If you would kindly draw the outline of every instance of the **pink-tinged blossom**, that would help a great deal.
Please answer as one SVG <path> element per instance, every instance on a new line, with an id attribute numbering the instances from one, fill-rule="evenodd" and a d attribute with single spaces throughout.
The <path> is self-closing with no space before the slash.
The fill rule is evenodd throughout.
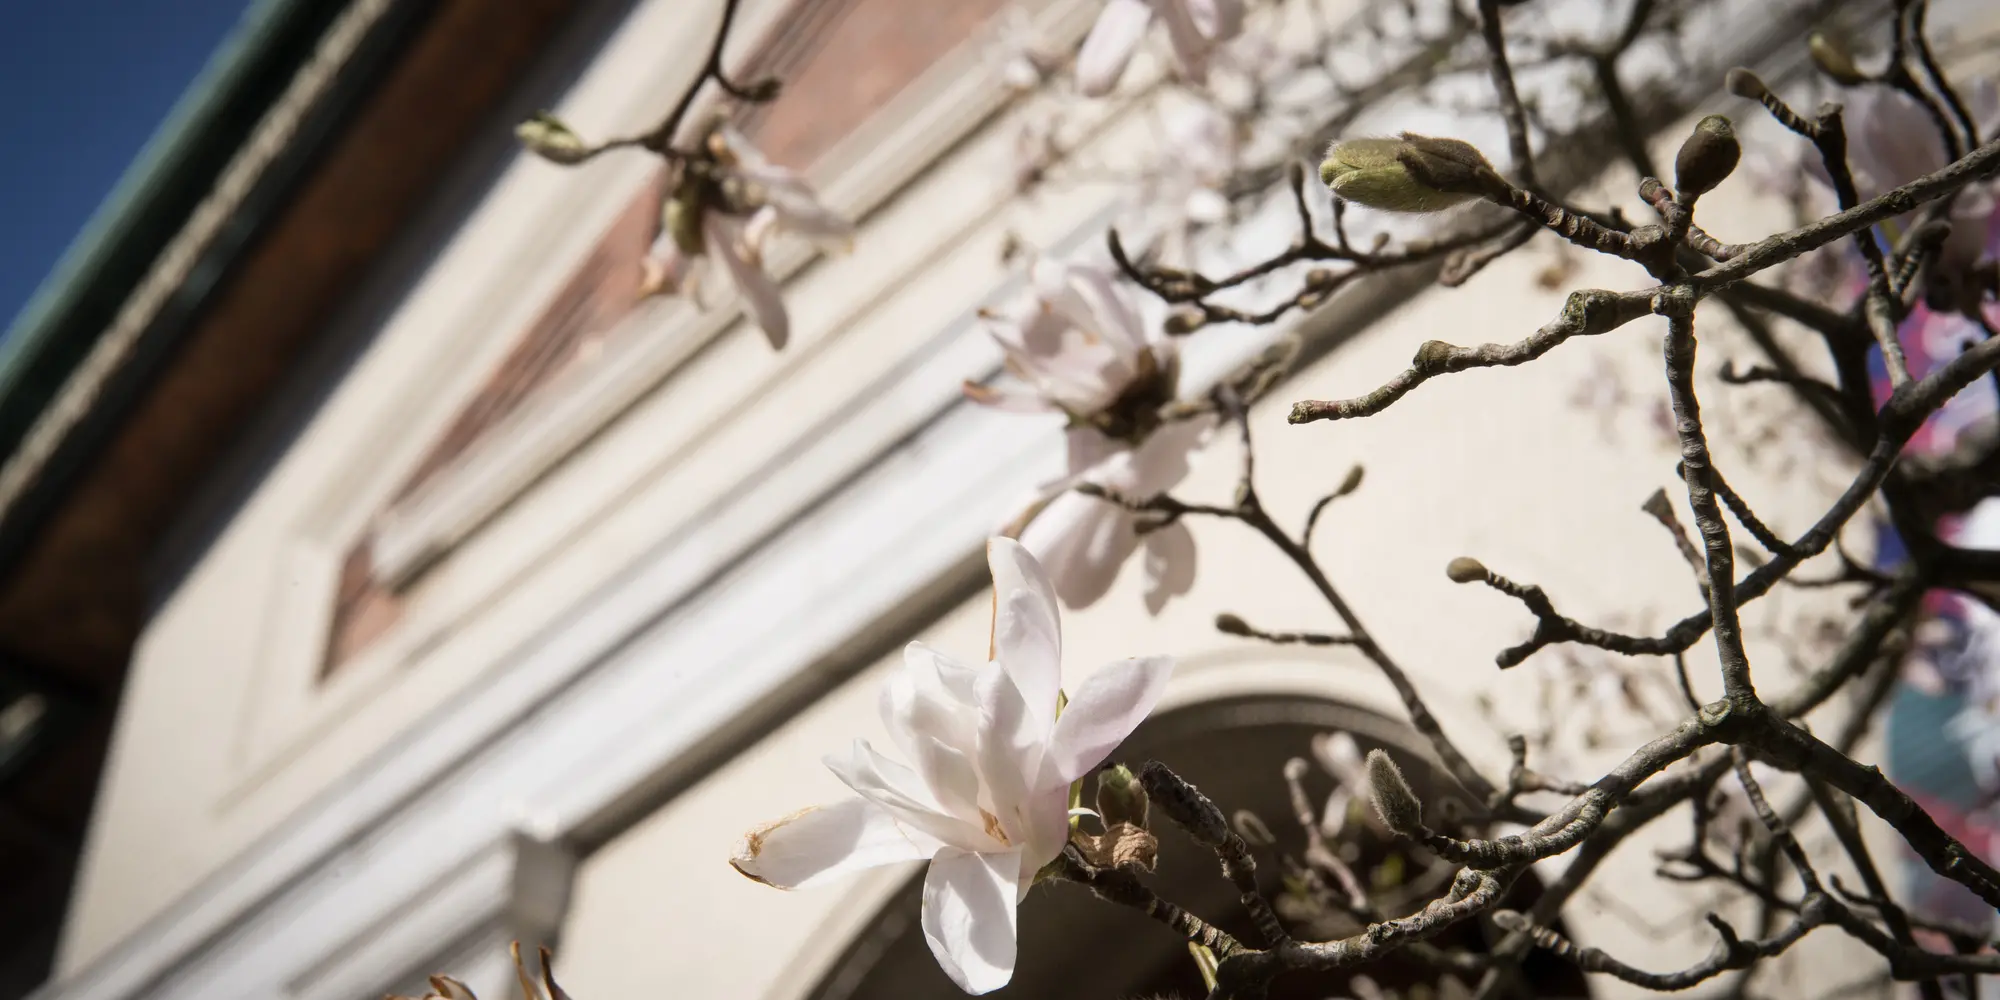
<path id="1" fill-rule="evenodd" d="M 1949 162 L 1947 147 L 1929 113 L 1914 98 L 1887 87 L 1871 86 L 1848 90 L 1842 94 L 1848 159 L 1860 199 L 1865 201 L 1944 168 Z M 1963 267 L 1975 263 L 1987 239 L 1989 222 L 2000 205 L 1993 183 L 1973 184 L 1961 190 L 1950 208 L 1951 233 L 1941 251 L 1941 267 Z M 1962 89 L 1981 139 L 1990 141 L 2000 129 L 2000 95 L 1991 79 L 1980 79 Z M 1814 152 L 1805 157 L 1806 173 L 1831 190 L 1831 180 L 1820 157 Z M 1893 235 L 1901 235 L 1914 221 L 1916 212 L 1896 218 Z"/>
<path id="2" fill-rule="evenodd" d="M 707 260 L 717 263 L 742 305 L 775 349 L 784 347 L 789 337 L 789 319 L 778 284 L 764 269 L 764 248 L 775 233 L 796 235 L 827 249 L 847 250 L 851 245 L 853 224 L 824 205 L 799 173 L 771 163 L 735 130 L 723 126 L 711 133 L 708 144 L 715 172 L 714 180 L 685 185 L 668 198 L 662 231 L 641 263 L 641 295 L 674 294 L 699 298 L 704 279 L 698 266 Z"/>
<path id="3" fill-rule="evenodd" d="M 1189 472 L 1191 455 L 1204 444 L 1216 421 L 1210 415 L 1163 424 L 1135 446 L 1121 448 L 1088 427 L 1070 430 L 1071 463 L 1109 447 L 1111 454 L 1051 489 L 1052 495 L 1020 532 L 1020 540 L 1044 562 L 1064 603 L 1071 608 L 1086 608 L 1107 593 L 1127 559 L 1143 551 L 1144 599 L 1148 611 L 1157 615 L 1172 598 L 1191 591 L 1197 567 L 1195 542 L 1186 524 L 1178 519 L 1159 527 L 1155 519 L 1108 500 L 1074 491 L 1075 486 L 1089 482 L 1123 498 L 1148 501 L 1174 488 Z"/>
<path id="4" fill-rule="evenodd" d="M 1042 867 L 1056 857 L 1069 837 L 1068 797 L 1071 784 L 1094 769 L 1143 721 L 1163 691 L 1173 663 L 1166 656 L 1129 659 L 1100 667 L 1062 703 L 1060 621 L 1054 589 L 1038 563 L 1020 543 L 997 537 L 987 546 L 995 593 L 990 662 L 967 665 L 917 642 L 906 647 L 903 671 L 890 681 L 881 703 L 883 720 L 909 764 L 890 759 L 858 739 L 847 755 L 826 758 L 827 765 L 858 797 L 793 814 L 751 832 L 730 864 L 756 881 L 788 889 L 817 885 L 855 870 L 903 861 L 928 860 L 920 924 L 932 951 L 949 977 L 967 993 L 989 993 L 1010 981 L 1016 958 L 1016 910 Z"/>
<path id="5" fill-rule="evenodd" d="M 1019 412 L 1060 411 L 1081 422 L 1106 412 L 1144 382 L 1169 377 L 1176 360 L 1173 344 L 1144 323 L 1138 309 L 1105 268 L 1038 259 L 1030 267 L 1031 296 L 1008 310 L 986 315 L 986 329 L 1003 351 L 1006 367 L 1019 384 L 998 386 L 966 385 L 966 393 L 978 403 Z"/>
<path id="6" fill-rule="evenodd" d="M 1042 44 L 1028 12 L 1017 6 L 1010 6 L 1000 15 L 997 44 L 992 51 L 992 58 L 998 65 L 998 75 L 1004 84 L 1014 91 L 1029 91 L 1041 86 L 1059 69 L 1062 60 L 1059 54 L 1052 52 Z"/>
<path id="7" fill-rule="evenodd" d="M 1066 474 L 1043 488 L 1011 531 L 1045 564 L 1065 605 L 1086 608 L 1106 593 L 1126 560 L 1143 549 L 1147 606 L 1154 614 L 1193 586 L 1196 547 L 1185 523 L 1162 525 L 1119 504 L 1073 491 L 1088 483 L 1128 498 L 1148 500 L 1176 486 L 1188 473 L 1190 454 L 1204 443 L 1215 422 L 1209 415 L 1162 423 L 1160 408 L 1173 400 L 1179 364 L 1174 344 L 1144 318 L 1106 268 L 1039 260 L 1031 268 L 1032 297 L 1012 309 L 988 316 L 988 330 L 1002 349 L 1016 385 L 966 385 L 967 396 L 984 405 L 1017 412 L 1060 412 L 1068 417 Z"/>
<path id="8" fill-rule="evenodd" d="M 1117 84 L 1156 16 L 1164 27 L 1182 75 L 1192 82 L 1203 83 L 1217 47 L 1240 33 L 1243 21 L 1243 0 L 1109 0 L 1077 55 L 1076 77 L 1080 93 L 1095 98 L 1109 93 Z"/>

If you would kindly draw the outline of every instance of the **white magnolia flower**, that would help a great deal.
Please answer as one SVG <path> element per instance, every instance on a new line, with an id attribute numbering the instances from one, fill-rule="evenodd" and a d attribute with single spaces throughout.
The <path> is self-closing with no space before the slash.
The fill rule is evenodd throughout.
<path id="1" fill-rule="evenodd" d="M 1310 745 L 1313 755 L 1326 772 L 1337 779 L 1338 785 L 1326 801 L 1320 824 L 1323 835 L 1330 837 L 1337 836 L 1345 829 L 1351 810 L 1352 803 L 1370 793 L 1365 758 L 1353 737 L 1345 731 L 1321 734 L 1313 738 Z"/>
<path id="2" fill-rule="evenodd" d="M 1177 108 L 1164 116 L 1160 126 L 1164 156 L 1146 174 L 1133 230 L 1168 261 L 1193 263 L 1195 230 L 1229 221 L 1235 208 L 1224 190 L 1238 167 L 1241 152 L 1236 121 L 1222 108 L 1206 101 Z"/>
<path id="3" fill-rule="evenodd" d="M 1174 345 L 1154 327 L 1149 327 L 1106 268 L 1054 261 L 1037 258 L 1029 270 L 1033 297 L 1007 311 L 986 315 L 986 329 L 1003 350 L 1007 369 L 1021 381 L 1022 385 L 991 387 L 968 382 L 964 390 L 975 402 L 1018 412 L 1063 412 L 1080 421 L 1105 413 L 1132 392 L 1149 388 L 1142 383 L 1165 382 L 1169 399 L 1176 360 Z"/>
<path id="4" fill-rule="evenodd" d="M 1212 414 L 1162 425 L 1136 446 L 1125 447 L 1087 427 L 1072 428 L 1069 433 L 1072 466 L 1103 450 L 1109 454 L 1079 473 L 1051 485 L 1047 497 L 1019 534 L 1022 543 L 1047 565 L 1063 602 L 1071 608 L 1085 608 L 1106 594 L 1126 561 L 1137 551 L 1144 549 L 1145 602 L 1149 612 L 1157 615 L 1171 598 L 1186 594 L 1193 585 L 1197 567 L 1195 542 L 1185 523 L 1178 520 L 1159 527 L 1119 503 L 1073 491 L 1076 485 L 1089 482 L 1127 499 L 1150 500 L 1170 490 L 1189 474 L 1190 455 L 1204 443 L 1215 424 Z"/>
<path id="5" fill-rule="evenodd" d="M 995 599 L 990 663 L 965 665 L 917 642 L 906 648 L 904 671 L 890 682 L 881 704 L 884 722 L 914 767 L 885 758 L 859 739 L 847 757 L 827 757 L 826 764 L 859 798 L 803 811 L 750 832 L 731 864 L 752 879 L 782 888 L 806 887 L 855 870 L 902 861 L 929 859 L 921 922 L 927 942 L 947 974 L 967 993 L 987 993 L 1009 982 L 1016 959 L 1016 910 L 1041 868 L 1059 854 L 1068 836 L 1068 797 L 1071 784 L 1095 768 L 1143 720 L 1159 697 L 1173 665 L 1167 657 L 1148 657 L 1112 663 L 1091 674 L 1062 706 L 1060 617 L 1051 585 L 1035 559 L 1019 544 L 1002 537 L 987 546 Z"/>
<path id="6" fill-rule="evenodd" d="M 1037 185 L 1061 156 L 1056 134 L 1057 121 L 1048 115 L 1030 115 L 1017 122 L 1007 158 L 1008 174 L 1017 192 L 1025 192 Z"/>
<path id="7" fill-rule="evenodd" d="M 992 51 L 993 60 L 998 63 L 998 75 L 1004 84 L 1015 91 L 1028 91 L 1039 87 L 1060 67 L 1061 57 L 1043 46 L 1029 13 L 1019 6 L 1009 6 L 1000 16 L 997 43 Z"/>
<path id="8" fill-rule="evenodd" d="M 1189 455 L 1205 441 L 1215 422 L 1210 416 L 1161 424 L 1159 408 L 1173 400 L 1179 365 L 1175 346 L 1154 323 L 1148 325 L 1106 268 L 1038 259 L 1031 269 L 1034 298 L 1013 310 L 988 316 L 988 329 L 1005 353 L 1007 367 L 1022 383 L 1010 386 L 965 385 L 967 396 L 985 405 L 1020 412 L 1060 412 L 1068 415 L 1066 474 L 1038 491 L 1026 514 L 1001 533 L 1017 536 L 1047 566 L 1062 601 L 1071 608 L 1085 608 L 1107 592 L 1124 562 L 1143 546 L 1146 554 L 1147 607 L 1156 614 L 1169 599 L 1191 589 L 1195 568 L 1194 541 L 1186 526 L 1177 522 L 1140 534 L 1146 519 L 1118 504 L 1071 491 L 1088 482 L 1132 499 L 1151 499 L 1178 484 L 1189 472 Z"/>
<path id="9" fill-rule="evenodd" d="M 1222 189 L 1236 170 L 1239 152 L 1237 127 L 1233 118 L 1221 108 L 1209 103 L 1200 103 L 1168 118 L 1165 129 L 1173 174 L 1185 189 L 1184 212 L 1190 221 L 1205 223 L 1220 222 L 1227 218 L 1230 208 Z"/>
<path id="10" fill-rule="evenodd" d="M 789 338 L 789 319 L 777 283 L 763 269 L 765 243 L 778 231 L 797 235 L 828 249 L 847 250 L 851 244 L 853 223 L 826 207 L 799 173 L 771 163 L 734 129 L 723 125 L 712 132 L 707 144 L 715 166 L 712 178 L 697 178 L 670 196 L 664 209 L 665 225 L 641 264 L 641 295 L 684 294 L 698 298 L 703 281 L 696 266 L 707 259 L 717 261 L 752 320 L 762 329 L 774 348 L 782 348 Z"/>
<path id="11" fill-rule="evenodd" d="M 1162 20 L 1182 75 L 1195 83 L 1204 83 L 1214 49 L 1242 31 L 1243 0 L 1109 0 L 1077 55 L 1076 76 L 1080 92 L 1089 97 L 1104 96 L 1118 83 L 1155 14 Z"/>
<path id="12" fill-rule="evenodd" d="M 1858 197 L 1865 201 L 1943 168 L 1949 163 L 1947 149 L 1930 115 L 1912 98 L 1888 87 L 1870 86 L 1845 91 L 1843 101 L 1848 160 L 1855 177 Z M 1961 191 L 1949 212 L 1953 228 L 1941 253 L 1948 265 L 1968 266 L 1975 261 L 1986 243 L 1988 220 L 2000 206 L 1993 184 L 1972 184 Z M 1964 89 L 1970 114 L 1983 140 L 1991 140 L 2000 129 L 2000 95 L 1991 79 L 1978 79 Z M 1832 183 L 1820 157 L 1814 152 L 1804 160 L 1807 174 L 1830 189 Z M 1915 212 L 1895 219 L 1893 236 L 1900 236 L 1914 220 Z"/>

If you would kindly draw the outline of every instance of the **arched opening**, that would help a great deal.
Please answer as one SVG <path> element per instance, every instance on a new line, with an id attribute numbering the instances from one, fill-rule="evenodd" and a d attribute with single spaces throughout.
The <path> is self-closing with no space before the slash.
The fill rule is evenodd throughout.
<path id="1" fill-rule="evenodd" d="M 1302 856 L 1306 840 L 1292 809 L 1282 767 L 1292 757 L 1310 757 L 1311 741 L 1320 734 L 1347 732 L 1363 752 L 1376 748 L 1391 750 L 1430 812 L 1463 793 L 1439 779 L 1422 755 L 1422 740 L 1404 724 L 1374 713 L 1310 697 L 1255 695 L 1188 706 L 1153 717 L 1114 757 L 1127 762 L 1160 759 L 1216 799 L 1226 811 L 1251 810 L 1268 824 L 1277 844 L 1259 852 L 1259 880 L 1273 899 L 1283 891 L 1284 870 L 1271 860 L 1279 855 Z M 992 997 L 1099 1000 L 1165 995 L 1199 998 L 1205 991 L 1181 939 L 1139 913 L 1095 899 L 1078 886 L 1039 886 L 1021 907 L 1019 960 L 1013 982 Z M 889 899 L 810 994 L 811 1000 L 945 1000 L 961 996 L 930 955 L 919 925 L 921 873 Z M 1214 857 L 1158 818 L 1159 869 L 1148 881 L 1163 895 L 1246 940 L 1257 940 L 1228 882 L 1219 875 Z M 1425 881 L 1427 857 L 1362 836 L 1350 851 L 1356 876 L 1382 890 L 1383 898 L 1407 897 L 1406 911 L 1444 890 Z M 1537 951 L 1522 963 L 1527 995 L 1545 998 L 1588 998 L 1589 988 L 1574 966 Z M 1440 995 L 1436 970 L 1393 957 L 1366 970 L 1367 976 L 1399 997 Z M 1345 973 L 1285 977 L 1273 986 L 1271 1000 L 1311 1000 L 1352 994 Z M 1291 907 L 1286 914 L 1297 934 L 1322 939 L 1358 930 L 1309 907 Z M 1492 943 L 1476 921 L 1467 921 L 1436 940 L 1441 945 L 1482 951 Z M 1304 782 L 1317 807 L 1338 787 L 1333 776 L 1315 766 Z M 1539 896 L 1542 887 L 1530 872 L 1518 882 L 1505 905 L 1523 909 Z"/>

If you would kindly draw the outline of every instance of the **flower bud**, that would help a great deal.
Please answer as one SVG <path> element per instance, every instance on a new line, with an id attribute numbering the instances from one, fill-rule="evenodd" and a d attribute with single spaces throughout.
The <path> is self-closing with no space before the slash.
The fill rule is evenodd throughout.
<path id="1" fill-rule="evenodd" d="M 1808 37 L 1808 53 L 1814 65 L 1820 72 L 1841 85 L 1854 86 L 1868 82 L 1867 76 L 1862 73 L 1855 62 L 1852 54 L 1845 45 L 1825 33 L 1814 31 Z"/>
<path id="2" fill-rule="evenodd" d="M 580 163 L 590 155 L 590 149 L 578 135 L 559 119 L 547 112 L 539 112 L 517 126 L 516 135 L 527 150 L 551 162 L 564 165 Z"/>
<path id="3" fill-rule="evenodd" d="M 1253 634 L 1248 624 L 1240 617 L 1231 613 L 1224 612 L 1217 615 L 1215 619 L 1215 626 L 1218 631 L 1226 634 L 1238 636 L 1249 636 Z"/>
<path id="4" fill-rule="evenodd" d="M 1124 765 L 1113 765 L 1098 771 L 1095 807 L 1106 828 L 1122 823 L 1145 829 L 1148 820 L 1149 800 L 1136 775 Z"/>
<path id="5" fill-rule="evenodd" d="M 1734 170 L 1740 159 L 1741 149 L 1730 120 L 1723 115 L 1709 115 L 1699 121 L 1678 152 L 1675 163 L 1676 185 L 1682 198 L 1692 198 L 1714 189 Z"/>
<path id="6" fill-rule="evenodd" d="M 1357 464 L 1350 469 L 1334 492 L 1335 496 L 1344 497 L 1353 493 L 1361 486 L 1364 478 L 1364 467 Z"/>
<path id="7" fill-rule="evenodd" d="M 1754 72 L 1742 67 L 1736 67 L 1728 71 L 1725 77 L 1725 84 L 1730 93 L 1746 99 L 1762 101 L 1771 93 L 1764 82 Z"/>
<path id="8" fill-rule="evenodd" d="M 1365 760 L 1372 802 L 1384 825 L 1394 832 L 1413 839 L 1422 835 L 1422 805 L 1393 760 L 1383 750 L 1370 751 Z"/>
<path id="9" fill-rule="evenodd" d="M 1334 142 L 1328 149 L 1319 171 L 1322 181 L 1337 196 L 1354 203 L 1386 211 L 1413 213 L 1435 213 L 1462 203 L 1474 197 L 1471 191 L 1441 189 L 1435 185 L 1435 176 L 1458 179 L 1473 169 L 1453 157 L 1423 150 L 1408 139 L 1364 138 Z M 1414 175 L 1409 162 L 1422 164 L 1419 169 L 1432 168 L 1430 184 Z M 1462 146 L 1476 157 L 1478 152 L 1468 145 L 1450 140 L 1429 140 Z"/>
<path id="10" fill-rule="evenodd" d="M 1211 848 L 1224 844 L 1231 834 L 1225 817 L 1212 800 L 1158 761 L 1149 761 L 1140 769 L 1139 778 L 1150 799 L 1199 844 Z"/>
<path id="11" fill-rule="evenodd" d="M 1183 336 L 1199 330 L 1208 322 L 1206 314 L 1199 308 L 1190 306 L 1177 309 L 1170 313 L 1163 324 L 1164 332 L 1171 336 Z"/>
<path id="12" fill-rule="evenodd" d="M 1489 574 L 1487 569 L 1479 560 L 1462 556 L 1451 560 L 1446 569 L 1447 576 L 1452 582 L 1461 584 L 1482 581 Z"/>
<path id="13" fill-rule="evenodd" d="M 747 87 L 744 92 L 746 100 L 759 103 L 771 101 L 780 95 L 782 88 L 782 81 L 776 77 L 767 77 L 756 81 Z"/>
<path id="14" fill-rule="evenodd" d="M 706 248 L 702 227 L 702 210 L 696 185 L 685 185 L 664 201 L 662 208 L 662 229 L 682 252 L 690 257 L 702 254 Z"/>

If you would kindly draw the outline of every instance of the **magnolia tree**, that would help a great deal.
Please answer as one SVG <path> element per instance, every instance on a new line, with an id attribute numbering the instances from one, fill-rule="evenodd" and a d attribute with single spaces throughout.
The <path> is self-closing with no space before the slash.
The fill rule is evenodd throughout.
<path id="1" fill-rule="evenodd" d="M 1388 992 L 1358 974 L 1389 955 L 1431 971 L 1427 995 L 1496 997 L 1524 990 L 1520 963 L 1538 949 L 1584 970 L 1664 992 L 1727 976 L 1740 996 L 1761 967 L 1815 931 L 1846 936 L 1926 998 L 1975 992 L 2000 963 L 1992 943 L 2000 894 L 1989 821 L 1905 789 L 1854 755 L 1900 676 L 1965 694 L 1951 730 L 1990 791 L 2000 730 L 1988 708 L 2000 681 L 1981 628 L 2000 598 L 2000 550 L 1978 545 L 1970 512 L 2000 491 L 1993 179 L 2000 164 L 1991 86 L 1947 76 L 1923 0 L 1874 5 L 1406 1 L 1337 23 L 1321 0 L 1108 0 L 1081 45 L 1060 51 L 1013 14 L 994 70 L 1020 92 L 1013 180 L 1023 188 L 1115 178 L 1132 194 L 1098 254 L 1022 256 L 1027 293 L 984 317 L 1010 378 L 964 389 L 979 405 L 1066 416 L 1067 466 L 988 543 L 994 613 L 987 651 L 910 647 L 882 699 L 889 753 L 861 741 L 826 762 L 854 794 L 752 830 L 731 862 L 745 876 L 783 889 L 818 884 L 863 867 L 926 860 L 920 927 L 940 966 L 968 994 L 1005 986 L 1016 968 L 1017 907 L 1041 882 L 1072 883 L 1181 937 L 1213 997 L 1258 997 L 1280 979 L 1320 977 L 1362 994 Z M 1578 704 L 1634 699 L 1629 658 L 1670 669 L 1657 731 L 1609 769 L 1582 772 L 1559 738 L 1601 712 L 1549 713 L 1545 732 L 1516 735 L 1504 774 L 1478 767 L 1313 552 L 1313 529 L 1328 505 L 1361 487 L 1359 469 L 1334 482 L 1301 526 L 1281 525 L 1261 502 L 1245 413 L 1296 357 L 1286 339 L 1242 370 L 1200 387 L 1184 380 L 1179 347 L 1189 335 L 1250 337 L 1385 274 L 1408 273 L 1452 289 L 1503 255 L 1550 249 L 1627 261 L 1650 278 L 1637 290 L 1576 289 L 1547 323 L 1507 343 L 1424 342 L 1407 369 L 1363 396 L 1295 402 L 1295 434 L 1372 416 L 1471 368 L 1526 365 L 1569 342 L 1661 317 L 1660 382 L 1632 391 L 1662 400 L 1692 531 L 1664 491 L 1644 504 L 1682 553 L 1704 605 L 1658 633 L 1569 618 L 1551 594 L 1459 557 L 1444 572 L 1520 605 L 1534 627 L 1498 664 L 1583 654 Z M 1215 627 L 1260 642 L 1350 647 L 1388 679 L 1429 755 L 1401 761 L 1332 733 L 1311 748 L 1333 796 L 1309 795 L 1307 759 L 1283 767 L 1304 850 L 1279 850 L 1268 820 L 1228 810 L 1229 788 L 1194 789 L 1168 760 L 1118 760 L 1117 749 L 1151 711 L 1173 667 L 1166 655 L 1114 662 L 1063 692 L 1061 612 L 1099 602 L 1126 561 L 1140 561 L 1150 611 L 1189 593 L 1197 557 L 1189 520 L 1234 520 L 1290 561 L 1330 612 L 1327 631 L 1273 632 L 1226 612 Z M 658 243 L 643 266 L 649 291 L 736 301 L 780 349 L 789 324 L 763 254 L 775 233 L 844 244 L 852 229 L 791 170 L 770 163 L 729 125 L 728 105 L 777 99 L 781 81 L 736 79 L 723 62 L 737 2 L 727 0 L 703 73 L 649 134 L 593 143 L 547 115 L 520 127 L 527 148 L 562 165 L 625 149 L 661 157 L 669 172 Z M 1713 951 L 1688 967 L 1656 969 L 1567 940 L 1556 924 L 1615 846 L 1666 816 L 1693 818 L 1682 847 L 1662 857 L 1661 880 L 1723 887 L 1755 905 L 1754 927 L 1712 915 Z M 1789 398 L 1768 439 L 1807 441 L 1843 482 L 1806 532 L 1782 537 L 1730 486 L 1710 445 L 1716 388 Z M 1196 913 L 1163 896 L 1153 879 L 1159 837 L 1185 837 L 1214 855 L 1247 920 Z M 1146 162 L 1090 162 L 1077 137 L 1096 100 L 1143 91 L 1159 119 L 1163 153 Z M 1752 661 L 1742 609 L 1784 587 L 1828 588 L 1843 597 L 1811 636 L 1780 637 L 1789 671 Z M 1702 198 L 1734 175 L 1796 205 L 1798 224 L 1747 243 L 1723 243 L 1701 227 Z M 1696 42 L 1747 9 L 1812 68 L 1775 87 Z M 1204 505 L 1174 496 L 1194 453 L 1223 435 L 1243 443 L 1242 473 L 1230 502 Z M 1963 906 L 1941 916 L 1873 857 L 1862 827 L 1878 820 Z M 1564 150 L 1615 148 L 1635 172 L 1645 219 L 1578 197 L 1578 183 L 1606 165 Z M 1384 849 L 1437 875 L 1417 897 L 1359 869 Z M 1728 332 L 1762 356 L 1697 383 L 1698 349 Z M 1701 117 L 1665 164 L 1647 141 L 1664 123 L 1727 104 L 1757 114 Z M 1275 216 L 1295 228 L 1290 243 L 1247 247 L 1233 236 Z M 1709 646 L 1721 697 L 1698 699 L 1688 656 Z M 1533 865 L 1568 862 L 1531 898 L 1514 892 Z M 1402 767 L 1421 767 L 1450 793 L 1421 799 Z M 544 958 L 526 994 L 562 998 Z M 1806 714 L 1844 706 L 1846 721 L 1809 731 Z M 1260 865 L 1283 869 L 1281 893 L 1257 878 Z M 1808 818 L 1827 838 L 1794 834 Z M 470 995 L 440 978 L 438 996 Z"/>

